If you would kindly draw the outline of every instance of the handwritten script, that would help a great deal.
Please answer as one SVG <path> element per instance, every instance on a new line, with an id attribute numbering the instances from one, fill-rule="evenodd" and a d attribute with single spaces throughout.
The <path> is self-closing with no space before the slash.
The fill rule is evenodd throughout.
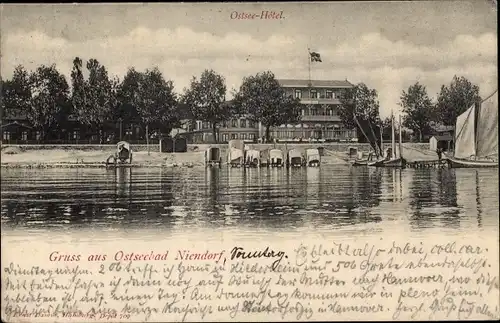
<path id="1" fill-rule="evenodd" d="M 70 253 L 54 250 L 49 251 L 43 264 L 21 264 L 13 258 L 2 264 L 2 318 L 7 321 L 36 320 L 40 318 L 52 317 L 94 321 L 197 321 L 266 320 L 362 319 L 495 319 L 499 319 L 499 279 L 492 252 L 473 243 L 451 242 L 444 244 L 429 242 L 404 243 L 382 240 L 378 243 L 361 243 L 331 242 L 319 244 L 300 243 L 285 250 L 279 250 L 271 247 L 249 248 L 243 245 L 219 250 L 203 250 L 175 249 L 148 251 L 133 250 L 99 254 Z"/>

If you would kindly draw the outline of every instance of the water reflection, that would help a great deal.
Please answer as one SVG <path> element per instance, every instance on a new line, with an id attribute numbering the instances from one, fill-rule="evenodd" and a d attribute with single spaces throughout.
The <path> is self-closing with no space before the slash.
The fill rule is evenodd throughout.
<path id="1" fill-rule="evenodd" d="M 131 196 L 132 171 L 132 169 L 127 167 L 117 167 L 119 168 L 109 170 L 115 173 L 116 193 L 117 197 L 122 197 Z"/>
<path id="2" fill-rule="evenodd" d="M 267 230 L 281 229 L 326 231 L 349 227 L 377 229 L 395 226 L 399 230 L 417 230 L 440 227 L 456 229 L 490 227 L 498 227 L 498 174 L 496 170 L 444 169 L 412 169 L 402 170 L 359 167 L 323 166 L 318 168 L 279 169 L 273 168 L 255 169 L 217 168 L 197 169 L 161 168 L 141 169 L 120 168 L 111 170 L 91 169 L 2 170 L 1 188 L 2 204 L 2 225 L 31 228 L 87 228 L 91 227 L 115 229 L 150 228 L 186 230 L 193 228 L 231 228 L 238 231 L 248 228 Z"/>

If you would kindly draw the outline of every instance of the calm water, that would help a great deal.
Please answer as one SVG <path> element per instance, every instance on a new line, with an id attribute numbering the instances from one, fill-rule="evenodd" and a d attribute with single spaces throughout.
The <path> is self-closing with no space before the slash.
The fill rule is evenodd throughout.
<path id="1" fill-rule="evenodd" d="M 293 169 L 158 169 L 51 169 L 37 170 L 1 169 L 1 205 L 2 227 L 21 229 L 25 232 L 89 229 L 96 231 L 150 229 L 182 232 L 211 228 L 218 232 L 299 231 L 330 232 L 335 230 L 352 231 L 423 231 L 435 228 L 455 230 L 468 230 L 497 229 L 499 224 L 498 173 L 497 169 L 431 169 L 407 170 L 322 166 L 321 168 Z"/>

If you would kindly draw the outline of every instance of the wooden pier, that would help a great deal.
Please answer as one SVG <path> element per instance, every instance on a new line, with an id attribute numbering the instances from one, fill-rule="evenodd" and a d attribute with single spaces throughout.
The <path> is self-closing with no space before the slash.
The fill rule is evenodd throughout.
<path id="1" fill-rule="evenodd" d="M 406 166 L 409 168 L 448 168 L 449 166 L 448 160 L 444 158 L 440 160 L 431 160 L 415 161 L 407 163 Z"/>

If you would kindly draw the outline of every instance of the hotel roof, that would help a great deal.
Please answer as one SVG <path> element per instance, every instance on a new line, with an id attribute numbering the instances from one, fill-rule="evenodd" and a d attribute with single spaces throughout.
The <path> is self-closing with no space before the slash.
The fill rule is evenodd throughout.
<path id="1" fill-rule="evenodd" d="M 281 86 L 286 87 L 309 87 L 309 86 L 313 87 L 334 88 L 351 88 L 355 86 L 347 80 L 312 80 L 286 79 L 277 79 Z M 311 85 L 308 84 L 311 83 Z"/>

